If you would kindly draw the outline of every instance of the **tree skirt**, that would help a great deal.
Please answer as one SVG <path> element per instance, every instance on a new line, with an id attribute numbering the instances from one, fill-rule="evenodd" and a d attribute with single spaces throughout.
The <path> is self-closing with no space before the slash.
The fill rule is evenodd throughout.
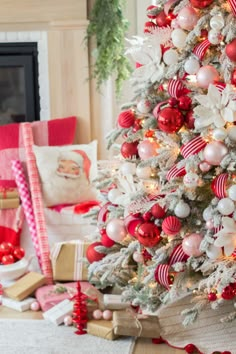
<path id="1" fill-rule="evenodd" d="M 129 337 L 123 337 L 113 341 L 108 340 L 87 334 L 81 336 L 74 334 L 75 328 L 63 326 L 56 326 L 53 324 L 44 320 L 22 320 L 0 319 L 0 352 L 6 354 L 67 354 L 100 354 L 98 353 L 107 354 L 131 354 L 134 346 L 134 339 Z"/>

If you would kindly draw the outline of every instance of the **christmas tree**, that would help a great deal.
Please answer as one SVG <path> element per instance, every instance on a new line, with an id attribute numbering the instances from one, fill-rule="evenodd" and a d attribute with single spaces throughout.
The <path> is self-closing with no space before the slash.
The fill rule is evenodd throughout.
<path id="1" fill-rule="evenodd" d="M 170 302 L 185 292 L 194 294 L 196 300 L 184 314 L 184 325 L 191 323 L 198 319 L 199 312 L 210 306 L 213 310 L 232 302 L 232 311 L 223 321 L 233 321 L 236 317 L 234 302 L 236 294 L 236 187 L 235 183 L 236 167 L 236 0 L 160 0 L 147 8 L 147 18 L 143 35 L 128 39 L 126 53 L 134 64 L 134 70 L 131 78 L 135 93 L 131 101 L 122 107 L 115 129 L 108 136 L 108 148 L 118 148 L 118 154 L 101 173 L 96 185 L 103 191 L 104 202 L 97 214 L 98 231 L 95 246 L 89 260 L 89 273 L 97 287 L 120 286 L 125 300 L 142 309 L 157 310 L 161 304 Z M 98 261 L 97 252 L 101 257 Z"/>

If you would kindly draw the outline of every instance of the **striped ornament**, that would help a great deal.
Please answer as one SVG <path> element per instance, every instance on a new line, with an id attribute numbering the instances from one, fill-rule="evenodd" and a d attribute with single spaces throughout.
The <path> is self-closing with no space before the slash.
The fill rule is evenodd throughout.
<path id="1" fill-rule="evenodd" d="M 214 194 L 219 198 L 223 198 L 227 197 L 226 190 L 226 185 L 229 175 L 226 173 L 224 173 L 214 178 L 211 184 L 211 188 Z"/>
<path id="2" fill-rule="evenodd" d="M 204 149 L 207 144 L 207 142 L 200 136 L 198 136 L 194 138 L 187 143 L 183 145 L 180 149 L 182 155 L 185 159 L 198 153 L 202 150 Z"/>
<path id="3" fill-rule="evenodd" d="M 194 47 L 196 48 L 193 49 L 193 53 L 201 60 L 203 59 L 207 50 L 211 44 L 208 39 L 206 39 L 200 43 Z"/>
<path id="4" fill-rule="evenodd" d="M 161 109 L 162 106 L 168 103 L 168 100 L 164 100 L 166 101 L 159 102 L 155 107 L 153 110 L 153 112 L 152 112 L 155 118 L 158 119 L 159 113 Z"/>
<path id="5" fill-rule="evenodd" d="M 168 172 L 166 176 L 167 181 L 170 181 L 175 178 L 179 177 L 183 177 L 186 173 L 185 167 L 178 168 L 177 165 L 174 165 Z"/>
<path id="6" fill-rule="evenodd" d="M 180 79 L 171 79 L 170 81 L 169 79 L 167 90 L 170 95 L 171 96 L 177 99 L 178 98 L 183 95 L 184 87 L 184 85 Z"/>
<path id="7" fill-rule="evenodd" d="M 236 0 L 228 0 L 228 2 L 234 15 L 235 17 L 236 15 Z"/>
<path id="8" fill-rule="evenodd" d="M 221 94 L 223 90 L 224 90 L 226 86 L 226 84 L 222 82 L 219 82 L 215 84 L 215 86 L 219 91 Z"/>

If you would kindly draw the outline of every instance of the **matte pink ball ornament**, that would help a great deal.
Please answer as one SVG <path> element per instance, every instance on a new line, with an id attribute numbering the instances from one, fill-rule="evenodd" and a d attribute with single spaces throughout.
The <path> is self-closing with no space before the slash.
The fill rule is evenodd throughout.
<path id="1" fill-rule="evenodd" d="M 146 160 L 153 157 L 158 155 L 157 149 L 159 148 L 159 144 L 157 142 L 148 140 L 143 140 L 145 141 L 140 142 L 138 146 L 138 153 L 141 160 Z"/>
<path id="2" fill-rule="evenodd" d="M 191 31 L 194 28 L 198 21 L 198 15 L 196 11 L 193 7 L 189 6 L 188 6 L 179 11 L 177 19 L 179 25 L 182 29 Z"/>
<path id="3" fill-rule="evenodd" d="M 127 233 L 126 226 L 125 228 L 124 220 L 116 218 L 110 220 L 107 225 L 106 228 L 107 236 L 111 239 L 116 242 L 120 242 L 126 237 Z"/>
<path id="4" fill-rule="evenodd" d="M 209 171 L 211 169 L 211 165 L 205 161 L 204 161 L 200 163 L 199 166 L 200 170 L 204 173 Z"/>
<path id="5" fill-rule="evenodd" d="M 189 256 L 198 257 L 202 255 L 203 253 L 204 252 L 200 251 L 200 245 L 202 241 L 203 237 L 201 234 L 195 233 L 193 233 L 188 236 L 185 237 L 182 242 L 182 246 L 184 253 L 188 255 Z"/>
<path id="6" fill-rule="evenodd" d="M 99 309 L 97 309 L 93 311 L 93 318 L 97 320 L 98 320 L 102 319 L 103 315 L 103 312 Z"/>
<path id="7" fill-rule="evenodd" d="M 215 82 L 220 80 L 220 77 L 218 72 L 213 65 L 207 65 L 206 66 L 202 66 L 198 71 L 196 75 L 197 82 L 199 86 L 200 87 L 204 88 L 208 88 L 209 85 L 214 83 Z"/>
<path id="8" fill-rule="evenodd" d="M 142 254 L 136 251 L 135 251 L 133 255 L 133 260 L 138 263 L 142 263 L 144 262 L 144 258 Z"/>
<path id="9" fill-rule="evenodd" d="M 216 166 L 220 165 L 221 162 L 223 158 L 227 155 L 228 151 L 228 150 L 225 144 L 219 141 L 212 141 L 206 146 L 203 152 L 203 155 L 206 162 L 212 165 Z"/>
<path id="10" fill-rule="evenodd" d="M 30 309 L 33 311 L 39 311 L 40 309 L 40 304 L 36 301 L 35 301 L 30 305 Z"/>
<path id="11" fill-rule="evenodd" d="M 71 326 L 73 322 L 73 321 L 72 317 L 68 315 L 69 316 L 65 316 L 64 321 L 64 325 L 67 326 Z"/>
<path id="12" fill-rule="evenodd" d="M 106 311 L 103 311 L 102 316 L 103 319 L 108 321 L 112 319 L 113 315 L 112 311 L 108 310 L 104 310 Z"/>

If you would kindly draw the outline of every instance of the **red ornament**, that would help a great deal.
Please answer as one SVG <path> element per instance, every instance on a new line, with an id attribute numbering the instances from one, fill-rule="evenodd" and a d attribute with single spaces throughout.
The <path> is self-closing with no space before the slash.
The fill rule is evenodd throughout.
<path id="1" fill-rule="evenodd" d="M 175 97 L 171 97 L 170 99 L 169 97 L 168 104 L 172 107 L 173 107 L 177 106 L 178 102 L 178 101 Z"/>
<path id="2" fill-rule="evenodd" d="M 155 9 L 158 9 L 158 7 L 154 5 L 151 5 L 147 7 L 146 11 L 147 17 L 151 19 L 155 19 L 157 15 Z"/>
<path id="3" fill-rule="evenodd" d="M 98 223 L 102 223 L 106 221 L 109 213 L 108 207 L 112 204 L 109 202 L 108 202 L 102 206 L 98 213 L 97 219 L 98 221 Z"/>
<path id="4" fill-rule="evenodd" d="M 231 285 L 227 285 L 229 286 L 226 286 L 223 290 L 221 294 L 221 297 L 226 300 L 232 300 L 235 296 L 235 290 L 233 286 Z"/>
<path id="5" fill-rule="evenodd" d="M 228 44 L 227 44 L 225 48 L 225 52 L 227 56 L 231 61 L 236 62 L 236 38 L 235 38 Z"/>
<path id="6" fill-rule="evenodd" d="M 192 102 L 191 98 L 188 96 L 182 96 L 178 98 L 178 105 L 179 109 L 187 111 L 190 110 Z"/>
<path id="7" fill-rule="evenodd" d="M 184 118 L 184 122 L 185 126 L 189 129 L 194 129 L 195 116 L 194 118 L 193 114 L 193 110 L 191 110 L 187 112 Z"/>
<path id="8" fill-rule="evenodd" d="M 190 344 L 186 345 L 184 349 L 185 349 L 186 353 L 190 354 L 194 353 L 194 352 L 196 348 L 193 344 Z"/>
<path id="9" fill-rule="evenodd" d="M 217 296 L 216 293 L 212 292 L 208 294 L 208 300 L 212 302 L 217 300 Z"/>
<path id="10" fill-rule="evenodd" d="M 105 254 L 99 252 L 95 250 L 95 247 L 99 246 L 103 246 L 104 245 L 100 242 L 95 242 L 88 246 L 86 253 L 86 256 L 90 264 L 91 263 L 99 261 L 105 257 Z"/>
<path id="11" fill-rule="evenodd" d="M 152 213 L 149 211 L 148 211 L 144 213 L 143 216 L 144 221 L 150 221 L 152 217 Z"/>
<path id="12" fill-rule="evenodd" d="M 138 157 L 138 142 L 124 142 L 121 147 L 121 153 L 124 158 L 127 158 Z"/>
<path id="13" fill-rule="evenodd" d="M 154 204 L 151 209 L 151 212 L 153 216 L 154 217 L 158 219 L 163 218 L 165 216 L 166 212 L 158 203 L 156 204 Z"/>
<path id="14" fill-rule="evenodd" d="M 137 235 L 137 230 L 138 226 L 140 226 L 143 222 L 143 218 L 141 217 L 137 214 L 138 215 L 129 215 L 124 219 L 124 223 L 126 228 L 128 232 L 131 236 L 136 237 Z"/>
<path id="15" fill-rule="evenodd" d="M 202 29 L 200 35 L 202 40 L 204 40 L 208 38 L 208 31 L 206 29 Z"/>
<path id="16" fill-rule="evenodd" d="M 133 111 L 132 110 L 128 110 L 120 113 L 118 117 L 118 125 L 122 128 L 128 128 L 132 127 L 135 121 L 135 116 Z"/>
<path id="17" fill-rule="evenodd" d="M 13 254 L 14 258 L 16 261 L 20 260 L 24 257 L 25 253 L 24 249 L 20 247 L 15 247 L 12 254 Z"/>
<path id="18" fill-rule="evenodd" d="M 236 69 L 232 72 L 231 79 L 231 83 L 234 85 L 236 85 Z"/>
<path id="19" fill-rule="evenodd" d="M 156 23 L 158 27 L 165 27 L 170 26 L 172 19 L 172 17 L 168 15 L 163 11 L 161 11 L 156 17 Z"/>
<path id="20" fill-rule="evenodd" d="M 159 129 L 167 133 L 174 133 L 178 131 L 182 126 L 184 122 L 184 118 L 183 114 L 179 111 L 179 109 L 171 107 L 167 107 L 163 109 L 159 113 L 158 117 L 158 121 Z"/>
<path id="21" fill-rule="evenodd" d="M 144 33 L 151 33 L 156 27 L 157 29 L 157 26 L 154 22 L 148 21 L 146 23 L 145 21 L 144 28 Z"/>
<path id="22" fill-rule="evenodd" d="M 190 0 L 190 4 L 191 3 L 193 7 L 200 9 L 202 9 L 207 7 L 215 0 Z"/>
<path id="23" fill-rule="evenodd" d="M 227 185 L 227 183 L 229 175 L 226 173 L 222 174 L 221 174 L 214 178 L 211 183 L 211 188 L 216 197 L 221 198 L 219 199 L 227 197 L 226 189 Z"/>
<path id="24" fill-rule="evenodd" d="M 167 216 L 163 221 L 162 225 L 162 229 L 165 234 L 173 236 L 179 233 L 179 232 L 181 228 L 181 223 L 179 219 L 175 216 Z"/>
<path id="25" fill-rule="evenodd" d="M 105 229 L 102 230 L 105 230 L 105 233 L 102 234 L 101 241 L 102 245 L 108 248 L 112 247 L 115 243 L 115 242 L 108 237 Z"/>
<path id="26" fill-rule="evenodd" d="M 74 306 L 72 315 L 73 321 L 77 329 L 75 333 L 75 334 L 80 335 L 87 334 L 87 331 L 85 330 L 88 319 L 87 312 L 87 305 L 86 301 L 88 297 L 81 292 L 81 287 L 80 282 L 77 282 L 77 294 L 71 299 L 74 300 Z"/>
<path id="27" fill-rule="evenodd" d="M 14 259 L 13 255 L 9 254 L 8 255 L 4 255 L 1 260 L 1 263 L 4 265 L 8 265 L 14 263 Z"/>
<path id="28" fill-rule="evenodd" d="M 11 243 L 9 242 L 2 242 L 0 245 L 0 258 L 5 255 L 8 255 L 12 253 L 13 251 L 13 247 Z"/>
<path id="29" fill-rule="evenodd" d="M 138 227 L 137 232 L 137 237 L 140 243 L 145 246 L 148 247 L 152 247 L 156 245 L 161 239 L 160 233 L 160 229 L 153 223 L 149 222 L 145 222 Z"/>

